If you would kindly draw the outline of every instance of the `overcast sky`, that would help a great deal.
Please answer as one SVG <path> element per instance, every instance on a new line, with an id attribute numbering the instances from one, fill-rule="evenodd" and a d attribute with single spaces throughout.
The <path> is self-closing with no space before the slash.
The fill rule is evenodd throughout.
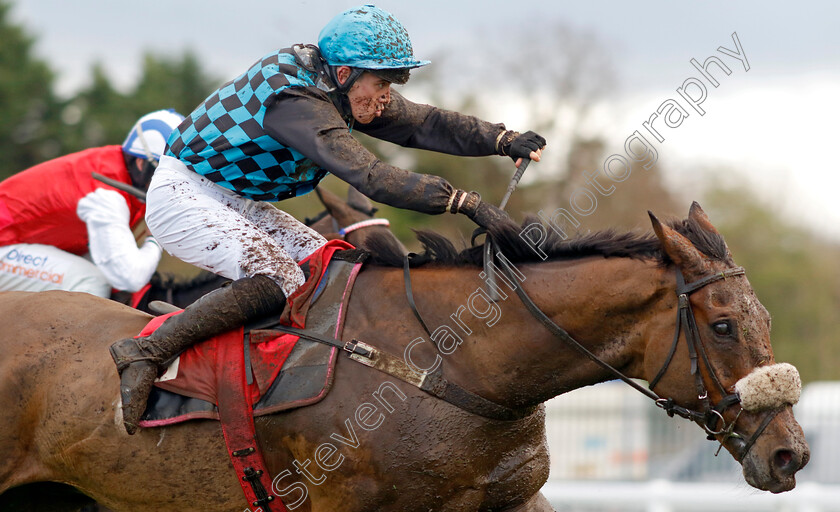
<path id="1" fill-rule="evenodd" d="M 387 0 L 375 4 L 394 13 L 409 30 L 418 56 L 433 55 L 443 48 L 468 59 L 477 45 L 497 47 L 499 52 L 523 50 L 517 46 L 523 30 L 545 30 L 559 22 L 596 32 L 607 44 L 630 87 L 663 85 L 659 78 L 671 76 L 693 56 L 697 58 L 714 50 L 720 41 L 736 30 L 757 66 L 756 74 L 789 74 L 816 70 L 837 71 L 840 37 L 836 28 L 840 5 L 830 1 L 789 3 L 778 0 L 681 2 L 641 0 L 630 2 L 592 0 L 585 2 L 549 1 L 427 0 L 417 2 Z M 184 47 L 196 50 L 209 68 L 227 77 L 268 51 L 296 42 L 315 42 L 320 29 L 335 14 L 359 3 L 345 0 L 236 0 L 146 0 L 139 2 L 88 0 L 14 0 L 13 14 L 38 36 L 41 53 L 52 58 L 62 73 L 63 85 L 77 85 L 92 61 L 100 60 L 112 71 L 127 78 L 136 75 L 140 55 L 147 50 L 180 52 Z M 536 61 L 552 57 L 536 47 L 527 52 Z"/>
<path id="2" fill-rule="evenodd" d="M 721 77 L 719 88 L 710 88 L 703 106 L 706 115 L 692 115 L 659 146 L 660 160 L 673 170 L 669 179 L 678 186 L 691 186 L 701 168 L 726 165 L 789 218 L 840 238 L 840 207 L 835 196 L 840 185 L 840 166 L 832 155 L 838 133 L 840 74 L 840 2 L 724 1 L 685 2 L 639 0 L 633 2 L 426 0 L 419 2 L 385 0 L 376 4 L 396 15 L 410 31 L 417 57 L 426 58 L 446 53 L 448 60 L 469 62 L 474 55 L 487 55 L 487 47 L 500 55 L 520 54 L 537 65 L 553 57 L 550 49 L 521 45 L 526 33 L 537 34 L 561 23 L 599 35 L 616 69 L 619 86 L 601 109 L 606 129 L 616 149 L 667 99 L 678 97 L 676 90 L 687 78 L 700 75 L 689 62 L 692 57 L 701 62 L 714 53 L 730 66 L 733 74 Z M 13 16 L 38 38 L 37 51 L 60 72 L 60 89 L 68 94 L 82 85 L 92 63 L 99 60 L 117 84 L 130 84 L 137 76 L 143 51 L 179 53 L 192 48 L 207 69 L 225 80 L 233 77 L 266 52 L 298 42 L 316 42 L 321 27 L 335 14 L 360 2 L 341 0 L 304 1 L 300 0 L 146 0 L 139 2 L 88 0 L 14 0 Z M 716 52 L 718 47 L 736 49 L 730 35 L 736 31 L 751 68 L 748 72 L 735 60 Z M 472 86 L 484 90 L 496 86 L 476 78 Z M 411 83 L 402 91 L 410 96 Z"/>

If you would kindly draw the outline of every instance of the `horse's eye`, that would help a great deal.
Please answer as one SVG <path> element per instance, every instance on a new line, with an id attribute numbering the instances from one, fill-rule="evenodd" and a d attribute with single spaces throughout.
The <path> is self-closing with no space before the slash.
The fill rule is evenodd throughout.
<path id="1" fill-rule="evenodd" d="M 726 321 L 722 321 L 716 323 L 712 325 L 712 327 L 715 333 L 722 336 L 731 335 L 732 333 L 732 329 L 730 323 Z"/>

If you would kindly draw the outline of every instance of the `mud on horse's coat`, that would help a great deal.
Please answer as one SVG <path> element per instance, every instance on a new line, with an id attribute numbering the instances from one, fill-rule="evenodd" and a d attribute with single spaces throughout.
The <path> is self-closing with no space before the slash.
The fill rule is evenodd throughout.
<path id="1" fill-rule="evenodd" d="M 0 492 L 24 484 L 54 481 L 73 485 L 109 508 L 136 512 L 241 510 L 245 506 L 216 422 L 198 421 L 126 435 L 118 420 L 118 379 L 106 347 L 115 340 L 138 333 L 150 317 L 126 306 L 82 294 L 48 293 L 38 294 L 0 293 L 0 351 L 0 410 Z M 494 511 L 548 512 L 552 508 L 539 492 L 549 473 L 543 407 L 519 420 L 498 421 L 471 414 L 359 363 L 340 356 L 331 393 L 314 406 L 256 419 L 257 436 L 276 483 L 272 491 L 288 503 L 302 500 L 298 510 Z M 699 207 L 692 207 L 688 220 L 659 228 L 656 237 L 598 234 L 566 242 L 546 242 L 547 261 L 541 261 L 519 238 L 519 226 L 502 226 L 492 234 L 497 245 L 525 277 L 522 286 L 543 312 L 591 351 L 632 378 L 651 381 L 665 361 L 671 345 L 678 302 L 675 275 L 678 267 L 689 283 L 734 266 L 731 255 Z M 446 380 L 484 398 L 513 409 L 535 406 L 555 395 L 613 378 L 608 372 L 563 346 L 533 317 L 513 294 L 508 294 L 496 323 L 465 314 L 459 318 L 472 332 L 441 362 Z M 733 432 L 749 438 L 760 426 L 768 414 L 746 410 L 763 377 L 748 377 L 757 368 L 781 376 L 770 346 L 769 318 L 743 274 L 711 283 L 687 297 L 711 366 L 725 393 L 740 392 L 743 408 L 733 404 L 721 413 Z M 424 331 L 406 304 L 401 253 L 395 250 L 398 267 L 370 263 L 359 275 L 349 305 L 344 334 L 397 356 Z M 745 479 L 756 488 L 779 492 L 794 488 L 796 472 L 807 463 L 810 453 L 791 409 L 793 378 L 761 409 L 778 406 L 742 463 Z M 485 284 L 478 275 L 481 248 L 412 269 L 413 293 L 419 310 L 432 327 L 449 319 L 470 292 Z M 670 363 L 654 390 L 683 407 L 701 410 L 688 350 L 682 336 Z M 388 381 L 404 394 L 375 431 L 360 427 L 354 412 Z M 699 372 L 713 405 L 724 397 L 707 370 Z M 431 342 L 412 353 L 417 362 L 431 362 L 438 353 Z M 739 444 L 725 433 L 716 436 L 731 453 L 738 453 Z M 438 256 L 448 249 L 439 239 L 432 244 Z M 319 486 L 295 470 L 303 467 Z M 337 448 L 325 460 L 327 444 Z M 722 334 L 721 322 L 734 327 Z"/>

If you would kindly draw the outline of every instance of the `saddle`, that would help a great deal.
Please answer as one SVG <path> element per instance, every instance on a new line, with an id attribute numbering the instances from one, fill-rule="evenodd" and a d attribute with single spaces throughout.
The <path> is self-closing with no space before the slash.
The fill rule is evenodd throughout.
<path id="1" fill-rule="evenodd" d="M 223 368 L 229 352 L 235 345 L 244 357 L 244 377 L 249 401 L 253 406 L 253 417 L 314 404 L 326 397 L 332 384 L 338 348 L 319 343 L 279 330 L 284 326 L 291 326 L 319 336 L 341 339 L 347 306 L 355 279 L 367 254 L 340 240 L 333 240 L 300 264 L 307 277 L 306 283 L 289 300 L 282 314 L 255 325 L 244 327 L 193 345 L 172 362 L 166 371 L 156 382 L 139 425 L 146 428 L 170 425 L 194 419 L 219 419 L 219 392 L 230 386 Z M 139 335 L 146 336 L 177 311 L 154 318 Z"/>

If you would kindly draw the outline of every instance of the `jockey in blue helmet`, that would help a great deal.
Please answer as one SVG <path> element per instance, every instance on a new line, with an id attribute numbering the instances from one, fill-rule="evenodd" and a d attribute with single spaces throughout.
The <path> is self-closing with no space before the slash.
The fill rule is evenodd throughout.
<path id="1" fill-rule="evenodd" d="M 318 45 L 297 45 L 269 53 L 207 97 L 173 132 L 148 191 L 146 222 L 156 239 L 172 256 L 234 280 L 231 286 L 214 291 L 171 318 L 149 337 L 120 340 L 110 348 L 120 374 L 123 416 L 127 432 L 134 433 L 155 377 L 163 371 L 163 363 L 191 344 L 282 309 L 286 300 L 305 280 L 297 264 L 324 244 L 326 239 L 270 203 L 308 193 L 330 172 L 378 202 L 431 214 L 464 213 L 481 226 L 508 218 L 504 212 L 480 199 L 479 194 L 458 189 L 440 177 L 411 172 L 379 160 L 350 134 L 354 130 L 404 146 L 464 156 L 500 155 L 538 160 L 546 140 L 532 132 L 521 134 L 474 117 L 411 102 L 390 88 L 392 83 L 405 84 L 411 70 L 429 63 L 415 58 L 406 29 L 387 11 L 367 5 L 347 10 L 331 20 L 320 33 Z"/>
<path id="2" fill-rule="evenodd" d="M 410 69 L 428 65 L 430 61 L 415 59 L 411 42 L 407 32 L 400 22 L 384 10 L 371 6 L 365 6 L 346 11 L 335 17 L 323 28 L 319 36 L 318 47 L 324 60 L 327 62 L 333 81 L 341 91 L 347 91 L 364 71 L 370 71 L 391 83 L 404 84 L 408 81 Z M 340 84 L 334 71 L 341 66 L 347 66 L 353 69 L 349 78 Z"/>

